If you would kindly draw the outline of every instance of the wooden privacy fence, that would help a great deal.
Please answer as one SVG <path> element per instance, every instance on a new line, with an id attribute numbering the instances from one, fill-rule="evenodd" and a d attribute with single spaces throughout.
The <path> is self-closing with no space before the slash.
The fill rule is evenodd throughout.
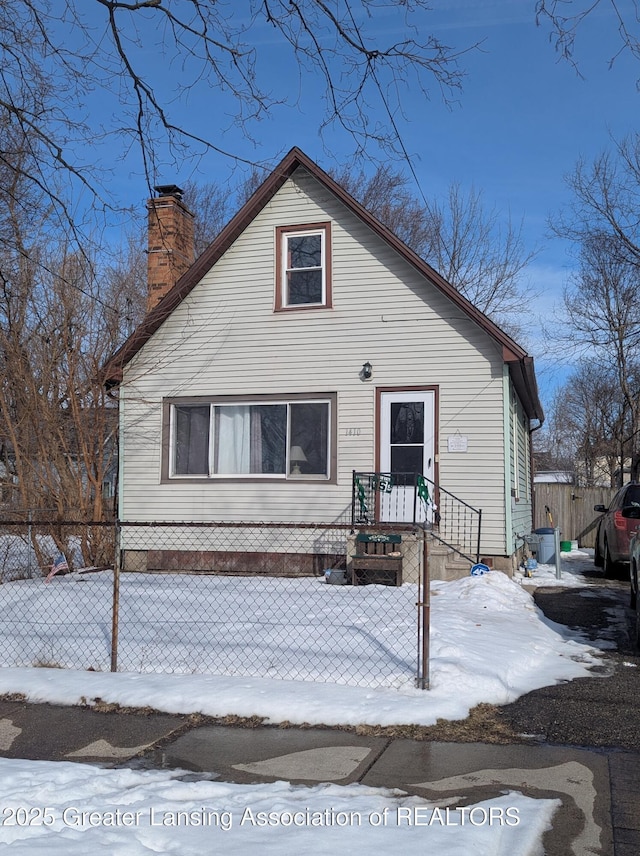
<path id="1" fill-rule="evenodd" d="M 593 510 L 594 505 L 601 504 L 608 506 L 617 489 L 598 487 L 577 487 L 569 484 L 549 483 L 535 483 L 534 487 L 535 499 L 535 529 L 551 525 L 545 509 L 550 509 L 554 526 L 560 526 L 562 540 L 577 540 L 580 547 L 594 547 L 597 524 L 601 515 Z"/>

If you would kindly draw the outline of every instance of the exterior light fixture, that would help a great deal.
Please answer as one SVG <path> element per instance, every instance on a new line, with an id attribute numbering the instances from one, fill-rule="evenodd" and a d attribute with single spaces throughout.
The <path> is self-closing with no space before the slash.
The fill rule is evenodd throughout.
<path id="1" fill-rule="evenodd" d="M 361 377 L 365 380 L 369 380 L 372 376 L 372 364 L 368 361 L 363 364 L 361 372 Z"/>

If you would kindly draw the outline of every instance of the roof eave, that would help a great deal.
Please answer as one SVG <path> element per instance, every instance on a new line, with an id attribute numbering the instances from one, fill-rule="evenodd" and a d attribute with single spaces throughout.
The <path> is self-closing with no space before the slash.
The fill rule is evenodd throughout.
<path id="1" fill-rule="evenodd" d="M 544 421 L 544 412 L 539 398 L 533 358 L 528 355 L 521 359 L 511 360 L 505 360 L 508 367 L 511 379 L 524 408 L 528 418 L 538 420 L 541 426 Z"/>

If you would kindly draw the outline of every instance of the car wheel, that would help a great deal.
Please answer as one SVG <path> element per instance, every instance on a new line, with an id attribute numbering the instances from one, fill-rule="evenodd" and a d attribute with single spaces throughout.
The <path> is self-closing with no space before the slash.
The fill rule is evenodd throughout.
<path id="1" fill-rule="evenodd" d="M 636 607 L 638 590 L 638 578 L 637 569 L 634 562 L 631 564 L 630 579 L 630 609 L 635 609 Z"/>
<path id="2" fill-rule="evenodd" d="M 599 537 L 599 533 L 597 534 L 594 552 L 594 565 L 597 567 L 603 567 L 603 557 L 600 551 L 599 544 L 600 542 Z"/>
<path id="3" fill-rule="evenodd" d="M 613 562 L 607 542 L 605 540 L 604 549 L 604 555 L 603 562 L 604 574 L 606 578 L 611 579 L 616 577 L 618 569 L 617 563 Z"/>

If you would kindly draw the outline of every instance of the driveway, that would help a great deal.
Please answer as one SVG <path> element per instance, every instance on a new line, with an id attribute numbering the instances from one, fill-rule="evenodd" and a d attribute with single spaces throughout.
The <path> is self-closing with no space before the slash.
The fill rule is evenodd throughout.
<path id="1" fill-rule="evenodd" d="M 628 608 L 629 585 L 626 581 L 605 579 L 600 571 L 592 566 L 582 572 L 589 582 L 588 587 L 555 588 L 539 588 L 534 593 L 535 601 L 548 619 L 577 630 L 603 648 L 602 679 L 582 678 L 536 690 L 501 708 L 500 718 L 518 733 L 530 735 L 545 743 L 590 747 L 610 747 L 640 752 L 640 656 L 633 643 L 633 612 Z"/>

